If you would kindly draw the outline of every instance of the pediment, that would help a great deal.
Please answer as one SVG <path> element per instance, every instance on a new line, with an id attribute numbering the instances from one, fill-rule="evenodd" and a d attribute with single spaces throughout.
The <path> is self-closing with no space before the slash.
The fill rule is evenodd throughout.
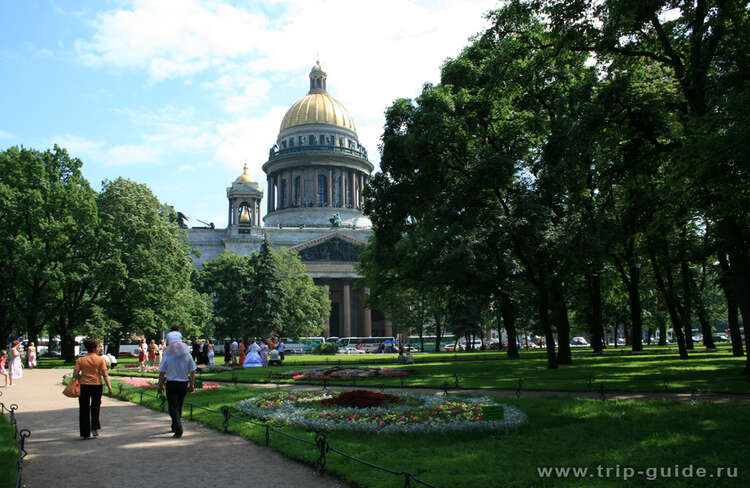
<path id="1" fill-rule="evenodd" d="M 290 248 L 292 250 L 297 251 L 300 257 L 303 262 L 358 262 L 359 254 L 365 242 L 350 237 L 343 234 L 336 233 L 327 236 L 309 241 Z"/>

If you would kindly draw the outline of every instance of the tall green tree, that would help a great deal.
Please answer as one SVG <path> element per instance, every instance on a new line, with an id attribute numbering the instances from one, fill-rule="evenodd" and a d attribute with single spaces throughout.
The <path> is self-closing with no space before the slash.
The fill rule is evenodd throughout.
<path id="1" fill-rule="evenodd" d="M 266 235 L 258 253 L 253 255 L 252 259 L 254 272 L 251 282 L 248 303 L 251 313 L 248 318 L 250 322 L 250 331 L 256 336 L 265 336 L 279 334 L 283 328 L 284 306 L 283 288 L 281 283 L 283 278 L 280 272 L 278 263 L 268 242 Z"/>
<path id="2" fill-rule="evenodd" d="M 81 173 L 82 161 L 70 157 L 65 149 L 56 146 L 51 150 L 41 152 L 31 149 L 14 147 L 0 153 L 0 196 L 3 200 L 0 223 L 3 227 L 1 268 L 4 282 L 0 289 L 0 329 L 8 333 L 7 320 L 11 317 L 23 324 L 23 331 L 34 341 L 43 328 L 51 325 L 63 334 L 63 353 L 72 358 L 72 338 L 82 327 L 88 312 L 86 304 L 92 295 L 93 271 L 102 255 L 94 251 L 98 226 L 94 193 Z"/>
<path id="3" fill-rule="evenodd" d="M 131 334 L 153 334 L 167 329 L 170 323 L 180 317 L 184 320 L 194 316 L 182 313 L 186 297 L 202 298 L 185 292 L 192 287 L 190 280 L 193 266 L 184 230 L 179 228 L 174 210 L 160 202 L 146 186 L 121 178 L 105 182 L 97 200 L 102 232 L 110 247 L 110 254 L 102 266 L 103 291 L 100 300 L 101 309 L 105 311 L 110 323 L 109 339 L 116 350 L 121 340 Z M 205 324 L 185 323 L 184 327 L 201 327 Z"/>
<path id="4" fill-rule="evenodd" d="M 281 328 L 272 332 L 278 335 L 287 337 L 320 336 L 324 330 L 330 313 L 331 303 L 329 296 L 328 287 L 316 285 L 311 276 L 307 273 L 304 265 L 296 252 L 282 249 L 274 253 L 279 274 L 281 278 L 280 286 L 281 296 Z"/>

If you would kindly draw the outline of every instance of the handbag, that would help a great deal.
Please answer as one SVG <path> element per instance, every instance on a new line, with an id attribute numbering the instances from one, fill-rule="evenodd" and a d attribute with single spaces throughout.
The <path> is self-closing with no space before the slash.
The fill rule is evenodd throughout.
<path id="1" fill-rule="evenodd" d="M 68 383 L 63 391 L 64 395 L 71 398 L 75 398 L 79 397 L 80 393 L 80 385 L 77 380 L 73 380 Z"/>

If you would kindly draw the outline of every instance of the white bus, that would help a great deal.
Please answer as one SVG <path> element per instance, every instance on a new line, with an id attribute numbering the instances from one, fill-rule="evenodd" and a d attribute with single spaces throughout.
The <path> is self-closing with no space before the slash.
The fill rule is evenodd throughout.
<path id="1" fill-rule="evenodd" d="M 387 352 L 396 352 L 395 345 L 395 338 L 391 336 L 389 337 L 349 337 L 339 338 L 337 341 L 337 345 L 339 349 L 344 349 L 353 345 L 356 349 L 371 353 L 380 352 L 384 345 L 384 347 Z"/>

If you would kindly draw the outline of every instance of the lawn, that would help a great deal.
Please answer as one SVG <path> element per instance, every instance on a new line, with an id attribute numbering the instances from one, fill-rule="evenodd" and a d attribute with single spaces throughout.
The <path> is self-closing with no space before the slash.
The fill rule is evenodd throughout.
<path id="1" fill-rule="evenodd" d="M 5 415 L 0 415 L 0 486 L 8 487 L 15 486 L 17 471 L 17 462 L 18 454 L 17 445 L 14 439 L 14 431 L 12 426 Z"/>
<path id="2" fill-rule="evenodd" d="M 746 443 L 750 430 L 746 421 L 747 404 L 713 404 L 701 402 L 627 401 L 600 401 L 562 397 L 522 398 L 506 401 L 527 413 L 530 421 L 517 431 L 503 435 L 478 434 L 422 435 L 366 435 L 334 432 L 327 437 L 331 446 L 369 462 L 397 471 L 409 471 L 421 479 L 441 487 L 536 486 L 623 486 L 633 484 L 656 486 L 748 486 L 750 467 L 746 455 Z M 218 389 L 199 391 L 188 397 L 185 410 L 187 416 L 192 403 L 194 419 L 218 429 L 223 430 L 221 406 L 233 407 L 229 430 L 259 443 L 265 443 L 265 429 L 236 417 L 235 402 L 260 392 L 251 388 L 230 386 Z M 364 487 L 404 487 L 403 478 L 369 468 L 330 451 L 327 458 L 327 470 L 349 483 Z M 317 457 L 316 448 L 271 431 L 270 446 L 291 458 L 312 464 Z M 540 477 L 538 468 L 581 467 L 589 470 L 583 477 L 567 476 Z M 145 390 L 143 401 L 146 406 L 158 409 L 160 405 L 153 390 Z M 277 425 L 284 432 L 312 441 L 314 434 Z M 140 389 L 125 385 L 123 392 L 126 397 L 138 402 Z M 684 470 L 696 471 L 699 467 L 708 470 L 704 478 L 687 477 Z M 676 464 L 680 472 L 679 478 L 672 473 L 659 473 L 658 469 L 675 469 Z M 634 469 L 631 479 L 625 480 L 626 468 Z M 730 475 L 737 468 L 738 477 L 727 477 L 727 467 Z M 721 477 L 716 476 L 717 468 L 725 468 Z"/>
<path id="3" fill-rule="evenodd" d="M 573 353 L 573 365 L 561 366 L 555 370 L 547 370 L 545 352 L 540 350 L 522 351 L 520 360 L 514 361 L 508 360 L 505 352 L 415 354 L 416 364 L 405 366 L 396 365 L 396 355 L 371 354 L 356 356 L 338 356 L 289 355 L 282 367 L 240 369 L 229 372 L 205 373 L 200 376 L 208 381 L 269 382 L 284 382 L 289 380 L 270 378 L 269 374 L 311 366 L 318 367 L 341 365 L 366 365 L 402 367 L 410 373 L 406 378 L 385 378 L 357 379 L 355 384 L 374 387 L 385 386 L 424 387 L 441 388 L 445 385 L 451 387 L 516 390 L 520 384 L 522 390 L 577 391 L 600 391 L 603 385 L 605 392 L 681 392 L 750 393 L 750 376 L 740 374 L 746 358 L 732 356 L 729 348 L 723 347 L 711 353 L 697 348 L 687 360 L 680 359 L 674 346 L 648 348 L 644 353 L 633 353 L 623 349 L 608 349 L 604 355 L 596 356 L 588 350 L 576 349 Z M 128 363 L 134 363 L 134 359 L 126 358 L 112 374 L 142 375 L 122 367 Z M 328 384 L 352 385 L 352 380 L 328 381 Z M 142 376 L 156 377 L 154 373 L 146 373 Z"/>

